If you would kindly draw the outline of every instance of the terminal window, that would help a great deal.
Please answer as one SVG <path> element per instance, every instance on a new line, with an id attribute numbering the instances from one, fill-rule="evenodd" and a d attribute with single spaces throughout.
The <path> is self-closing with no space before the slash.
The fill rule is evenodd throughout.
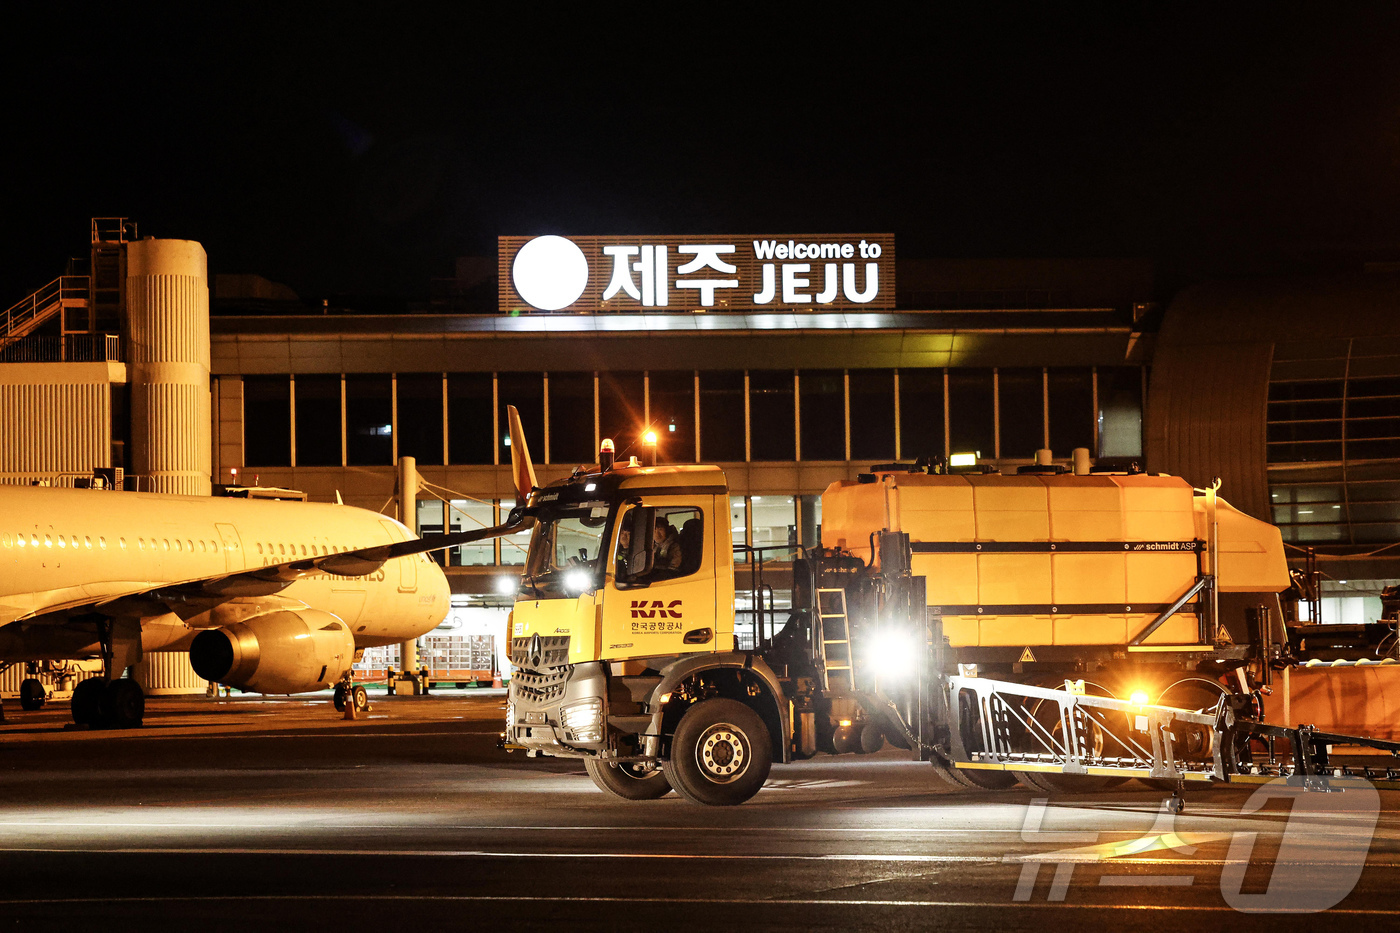
<path id="1" fill-rule="evenodd" d="M 296 442 L 295 455 L 298 466 L 338 466 L 342 464 L 341 433 L 341 380 L 339 375 L 303 375 L 295 378 Z"/>
<path id="2" fill-rule="evenodd" d="M 550 413 L 549 438 L 549 462 L 563 464 L 590 464 L 596 461 L 594 434 L 594 376 L 592 372 L 550 372 L 549 377 L 549 409 Z"/>
<path id="3" fill-rule="evenodd" d="M 751 371 L 749 375 L 750 447 L 751 459 L 757 461 L 790 461 L 795 459 L 796 429 L 794 372 L 790 370 L 776 371 Z"/>
<path id="4" fill-rule="evenodd" d="M 852 458 L 857 460 L 886 461 L 895 458 L 895 434 L 894 371 L 889 369 L 854 370 L 849 371 L 850 414 L 850 445 Z M 941 397 L 938 414 L 942 414 Z"/>
<path id="5" fill-rule="evenodd" d="M 244 376 L 243 383 L 244 464 L 252 466 L 291 466 L 291 436 L 290 376 Z"/>
<path id="6" fill-rule="evenodd" d="M 1097 369 L 1098 427 L 1098 457 L 1107 458 L 1116 457 L 1129 458 L 1142 456 L 1142 432 L 1143 370 L 1133 367 L 1114 367 Z"/>
<path id="7" fill-rule="evenodd" d="M 639 439 L 645 426 L 645 410 L 644 380 L 642 372 L 600 372 L 598 386 L 598 415 L 600 436 L 614 439 L 616 452 L 620 455 L 626 451 L 641 456 Z"/>
<path id="8" fill-rule="evenodd" d="M 802 370 L 799 376 L 801 436 L 801 460 L 846 460 L 844 374 L 842 370 Z"/>
<path id="9" fill-rule="evenodd" d="M 744 373 L 740 371 L 720 371 L 700 373 L 701 405 L 700 457 L 707 462 L 743 461 L 745 457 L 745 420 Z"/>
<path id="10" fill-rule="evenodd" d="M 347 462 L 352 465 L 387 465 L 393 463 L 392 385 L 390 376 L 377 374 L 365 375 L 354 374 L 345 376 Z"/>
<path id="11" fill-rule="evenodd" d="M 448 429 L 449 461 L 454 464 L 490 464 L 494 462 L 493 449 L 493 377 L 491 373 L 455 373 L 448 375 Z"/>
<path id="12" fill-rule="evenodd" d="M 530 539 L 533 533 L 533 529 L 529 529 L 504 536 L 500 540 L 500 559 L 499 563 L 503 566 L 516 566 L 523 565 L 528 551 Z M 515 507 L 515 500 L 499 500 L 498 522 L 503 522 L 511 509 Z"/>
<path id="13" fill-rule="evenodd" d="M 945 455 L 944 416 L 944 369 L 899 369 L 899 383 L 900 455 L 906 460 L 928 459 L 932 461 Z"/>
<path id="14" fill-rule="evenodd" d="M 1040 368 L 1030 369 L 1005 368 L 998 370 L 998 389 L 1000 436 L 1000 456 L 1010 459 L 1033 459 L 1036 450 L 1044 447 L 1044 411 L 1043 372 Z M 954 421 L 956 425 L 958 412 L 954 413 Z M 955 450 L 961 449 L 955 444 Z"/>
<path id="15" fill-rule="evenodd" d="M 950 443 L 952 453 L 976 453 L 979 458 L 990 459 L 995 456 L 995 415 L 993 373 L 991 369 L 954 369 L 949 371 L 948 388 L 949 399 Z"/>
<path id="16" fill-rule="evenodd" d="M 518 410 L 526 442 L 533 458 L 543 459 L 544 447 L 544 382 L 542 373 L 500 373 L 497 377 L 497 388 L 499 403 L 497 444 L 501 463 L 511 463 L 511 453 L 508 439 L 509 425 L 507 406 L 514 406 Z"/>
<path id="17" fill-rule="evenodd" d="M 443 461 L 443 381 L 441 373 L 426 374 L 398 374 L 397 379 L 398 456 L 412 456 L 422 465 L 441 465 Z"/>
<path id="18" fill-rule="evenodd" d="M 690 371 L 676 372 L 651 372 L 648 377 L 650 421 L 658 436 L 660 460 L 671 463 L 692 462 L 696 459 L 694 428 L 695 399 L 694 395 L 695 375 Z"/>
<path id="19" fill-rule="evenodd" d="M 494 526 L 496 522 L 493 503 L 488 501 L 460 499 L 452 499 L 448 505 L 447 513 L 449 532 L 454 533 L 478 530 Z M 495 541 L 489 540 L 469 543 L 448 549 L 448 560 L 450 566 L 478 566 L 495 564 Z"/>
<path id="20" fill-rule="evenodd" d="M 1058 457 L 1068 457 L 1075 448 L 1093 449 L 1094 423 L 1094 377 L 1092 369 L 1051 369 L 1047 372 L 1050 446 Z"/>

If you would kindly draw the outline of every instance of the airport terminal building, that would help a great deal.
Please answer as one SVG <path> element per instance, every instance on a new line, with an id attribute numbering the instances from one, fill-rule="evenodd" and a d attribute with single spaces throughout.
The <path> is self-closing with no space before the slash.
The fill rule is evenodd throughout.
<path id="1" fill-rule="evenodd" d="M 542 482 L 594 461 L 601 439 L 612 438 L 621 457 L 639 453 L 641 433 L 656 430 L 663 461 L 719 463 L 730 478 L 734 543 L 761 547 L 817 543 L 821 491 L 878 463 L 938 461 L 960 453 L 1010 473 L 1047 448 L 1059 464 L 1084 447 L 1098 465 L 1182 474 L 1199 486 L 1218 476 L 1231 503 L 1283 527 L 1285 542 L 1317 549 L 1327 581 L 1324 620 L 1376 618 L 1370 594 L 1399 573 L 1400 502 L 1400 274 L 1384 268 L 1338 279 L 1206 284 L 1173 296 L 1158 295 L 1150 263 L 1118 260 L 918 260 L 897 258 L 893 234 L 502 238 L 495 262 L 468 259 L 411 314 L 375 315 L 303 303 L 291 290 L 252 275 L 206 277 L 207 358 L 201 356 L 197 300 L 178 332 L 160 333 L 175 355 L 151 354 L 152 288 L 128 274 L 131 254 L 153 249 L 126 227 L 94 224 L 91 268 L 58 281 L 58 312 L 43 312 L 44 295 L 26 298 L 39 325 L 8 329 L 0 369 L 1 474 L 18 483 L 122 466 L 142 488 L 201 493 L 212 483 L 290 487 L 317 499 L 392 511 L 398 458 L 412 455 L 425 482 L 416 511 L 422 532 L 492 525 L 513 505 L 505 408 L 517 407 Z M 526 542 L 508 539 L 455 548 L 446 557 L 454 591 L 466 605 L 486 605 L 514 580 Z M 77 440 L 47 447 L 35 439 L 63 424 Z M 163 427 L 162 405 L 179 415 Z"/>

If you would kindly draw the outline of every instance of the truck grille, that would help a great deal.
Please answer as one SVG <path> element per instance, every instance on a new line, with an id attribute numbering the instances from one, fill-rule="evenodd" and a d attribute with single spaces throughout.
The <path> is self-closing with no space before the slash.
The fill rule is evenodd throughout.
<path id="1" fill-rule="evenodd" d="M 553 703 L 563 697 L 569 674 L 569 668 L 558 668 L 547 673 L 535 673 L 524 671 L 516 671 L 512 679 L 512 686 L 517 695 L 523 700 L 536 704 Z"/>
<path id="2" fill-rule="evenodd" d="M 512 639 L 510 655 L 512 664 L 518 669 L 537 670 L 563 666 L 568 663 L 570 636 L 531 636 Z"/>

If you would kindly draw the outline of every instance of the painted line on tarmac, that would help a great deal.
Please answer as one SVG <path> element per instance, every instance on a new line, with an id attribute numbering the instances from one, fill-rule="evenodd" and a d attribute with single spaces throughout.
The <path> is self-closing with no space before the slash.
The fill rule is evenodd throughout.
<path id="1" fill-rule="evenodd" d="M 830 853 L 813 855 L 791 854 L 699 854 L 663 853 L 543 852 L 472 850 L 377 850 L 355 849 L 220 847 L 125 847 L 97 848 L 0 846 L 0 854 L 137 855 L 165 855 L 286 856 L 404 858 L 600 860 L 852 862 L 922 864 L 978 863 L 983 864 L 1022 864 L 1028 860 L 1055 863 L 1055 859 L 1044 860 L 1034 857 L 1003 856 Z M 1220 866 L 1251 863 L 1246 859 L 1213 859 L 1124 857 L 1112 860 L 1114 865 L 1175 866 Z M 1334 867 L 1336 863 L 1325 859 L 1291 860 L 1273 863 L 1303 866 Z M 1367 867 L 1400 868 L 1400 862 L 1367 860 Z"/>
<path id="2" fill-rule="evenodd" d="M 596 903 L 765 906 L 886 907 L 1061 910 L 1156 911 L 1223 913 L 1242 914 L 1228 905 L 1144 904 L 1084 904 L 1068 902 L 988 902 L 984 901 L 785 898 L 705 898 L 629 896 L 619 897 L 597 896 L 381 894 L 346 893 L 340 894 L 242 895 L 197 895 L 0 899 L 0 907 L 194 903 L 331 901 L 336 902 L 383 902 L 516 903 L 527 902 L 592 904 Z M 1365 908 L 1333 908 L 1326 911 L 1327 915 L 1374 916 L 1398 916 L 1400 910 Z M 1298 911 L 1278 910 L 1258 910 L 1250 913 L 1292 914 Z"/>

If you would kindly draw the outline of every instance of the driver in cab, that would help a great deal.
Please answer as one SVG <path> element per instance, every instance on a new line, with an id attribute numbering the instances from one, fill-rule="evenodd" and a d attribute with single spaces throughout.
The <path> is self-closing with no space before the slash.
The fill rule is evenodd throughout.
<path id="1" fill-rule="evenodd" d="M 653 551 L 654 558 L 653 569 L 671 575 L 682 566 L 683 556 L 677 531 L 669 522 L 664 520 L 658 522 L 655 527 Z"/>

